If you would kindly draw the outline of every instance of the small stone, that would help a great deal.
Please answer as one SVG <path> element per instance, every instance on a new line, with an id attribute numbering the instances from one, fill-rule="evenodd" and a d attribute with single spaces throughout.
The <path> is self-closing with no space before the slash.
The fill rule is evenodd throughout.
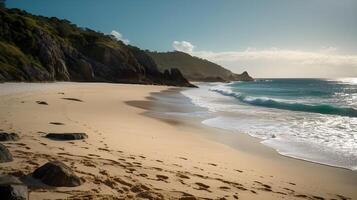
<path id="1" fill-rule="evenodd" d="M 35 178 L 40 180 L 44 183 L 50 186 L 63 187 L 73 187 L 81 185 L 82 183 L 81 179 L 72 171 L 72 169 L 63 163 L 59 161 L 51 161 L 40 167 L 35 170 L 32 175 Z"/>
<path id="2" fill-rule="evenodd" d="M 88 135 L 85 133 L 49 133 L 45 136 L 48 138 L 56 140 L 80 140 L 88 138 Z"/>
<path id="3" fill-rule="evenodd" d="M 0 163 L 7 162 L 11 162 L 13 160 L 12 156 L 10 152 L 7 148 L 7 147 L 2 144 L 0 144 Z"/>
<path id="4" fill-rule="evenodd" d="M 48 105 L 48 103 L 44 101 L 36 101 L 37 104 L 44 105 Z"/>
<path id="5" fill-rule="evenodd" d="M 15 141 L 19 140 L 19 136 L 15 133 L 12 133 L 0 132 L 0 141 Z"/>
<path id="6" fill-rule="evenodd" d="M 28 190 L 27 186 L 22 183 L 19 179 L 13 176 L 7 175 L 0 175 L 0 195 L 1 199 L 20 200 L 28 200 Z"/>

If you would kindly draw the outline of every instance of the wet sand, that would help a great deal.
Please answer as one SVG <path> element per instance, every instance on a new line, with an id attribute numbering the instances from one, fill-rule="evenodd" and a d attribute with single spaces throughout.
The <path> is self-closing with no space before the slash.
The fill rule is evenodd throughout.
<path id="1" fill-rule="evenodd" d="M 12 85 L 0 83 L 0 129 L 7 132 L 14 132 L 20 134 L 20 140 L 12 142 L 2 142 L 13 153 L 14 161 L 0 164 L 1 173 L 15 175 L 27 179 L 36 168 L 50 160 L 59 160 L 70 166 L 85 182 L 80 186 L 72 188 L 60 187 L 50 188 L 37 185 L 32 181 L 27 182 L 30 188 L 30 199 L 173 199 L 218 198 L 235 199 L 352 199 L 357 197 L 357 172 L 302 161 L 281 156 L 272 149 L 260 144 L 258 140 L 249 136 L 207 127 L 200 124 L 200 120 L 186 117 L 172 118 L 153 117 L 157 112 L 178 111 L 185 109 L 159 100 L 156 94 L 171 88 L 162 86 L 152 86 L 96 83 L 64 83 L 27 85 L 26 87 L 20 83 Z M 54 141 L 42 136 L 49 132 L 86 132 L 89 139 L 74 141 Z M 14 85 L 18 88 L 16 93 L 11 89 Z M 42 100 L 48 105 L 35 103 Z M 178 95 L 176 91 L 169 90 L 171 94 Z M 164 92 L 160 95 L 168 95 Z"/>

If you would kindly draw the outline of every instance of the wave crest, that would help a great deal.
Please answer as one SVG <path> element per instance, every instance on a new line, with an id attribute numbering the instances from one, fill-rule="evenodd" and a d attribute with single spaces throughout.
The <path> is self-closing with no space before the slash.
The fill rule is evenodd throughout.
<path id="1" fill-rule="evenodd" d="M 246 96 L 238 92 L 234 92 L 227 88 L 222 88 L 216 87 L 209 90 L 217 92 L 223 95 L 233 97 L 244 103 L 256 106 L 260 106 L 269 108 L 273 108 L 287 110 L 296 111 L 309 112 L 314 113 L 327 114 L 352 117 L 357 117 L 357 110 L 353 108 L 347 107 L 338 107 L 330 105 L 324 104 L 317 105 L 313 105 L 298 103 L 293 103 L 280 101 L 276 99 L 267 98 L 261 97 L 254 97 Z"/>

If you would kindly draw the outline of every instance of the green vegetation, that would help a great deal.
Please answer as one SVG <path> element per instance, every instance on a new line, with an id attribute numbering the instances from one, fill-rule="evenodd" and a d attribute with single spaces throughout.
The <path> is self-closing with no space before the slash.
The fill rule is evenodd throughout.
<path id="1" fill-rule="evenodd" d="M 171 70 L 163 72 L 158 71 L 156 64 L 145 52 L 138 48 L 132 46 L 128 46 L 108 35 L 85 28 L 80 28 L 68 21 L 52 17 L 35 16 L 19 9 L 12 9 L 0 8 L 0 81 L 90 81 L 135 83 L 150 84 L 160 84 L 180 86 L 192 86 L 182 75 L 180 71 L 176 70 Z"/>
<path id="2" fill-rule="evenodd" d="M 176 52 L 147 52 L 154 60 L 158 66 L 160 70 L 164 70 L 172 68 L 176 68 L 180 70 L 187 79 L 194 81 L 224 81 L 239 80 L 241 75 L 235 74 L 219 65 L 218 65 L 207 60 L 192 56 L 186 53 L 182 52 L 174 51 Z M 249 75 L 247 76 L 248 80 Z"/>
<path id="3" fill-rule="evenodd" d="M 0 81 L 95 81 L 177 85 L 191 86 L 184 77 L 197 81 L 224 81 L 237 80 L 238 76 L 230 71 L 214 63 L 180 52 L 174 52 L 160 53 L 145 51 L 117 40 L 111 36 L 85 28 L 78 27 L 67 20 L 63 20 L 53 17 L 36 16 L 18 9 L 11 9 L 1 8 L 0 13 Z M 250 80 L 249 75 L 245 74 L 246 80 Z"/>

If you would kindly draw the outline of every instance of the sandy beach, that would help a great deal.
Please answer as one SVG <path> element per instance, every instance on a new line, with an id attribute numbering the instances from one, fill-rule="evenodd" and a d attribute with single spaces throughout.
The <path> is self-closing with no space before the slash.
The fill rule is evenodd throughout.
<path id="1" fill-rule="evenodd" d="M 272 149 L 260 144 L 260 141 L 245 134 L 238 134 L 207 127 L 194 120 L 184 119 L 161 119 L 149 116 L 151 111 L 166 106 L 152 95 L 172 89 L 172 87 L 160 86 L 96 83 L 0 83 L 0 129 L 7 132 L 14 132 L 20 135 L 20 140 L 12 142 L 3 142 L 13 155 L 15 161 L 0 164 L 1 173 L 14 175 L 22 178 L 30 186 L 30 199 L 197 199 L 334 199 L 357 199 L 357 172 L 318 164 L 281 156 Z M 31 174 L 36 168 L 51 160 L 59 160 L 71 167 L 84 182 L 80 187 L 45 187 L 31 178 Z M 73 141 L 55 141 L 44 137 L 45 133 L 83 132 L 89 135 L 88 139 Z M 45 101 L 48 105 L 39 104 L 35 101 Z"/>

